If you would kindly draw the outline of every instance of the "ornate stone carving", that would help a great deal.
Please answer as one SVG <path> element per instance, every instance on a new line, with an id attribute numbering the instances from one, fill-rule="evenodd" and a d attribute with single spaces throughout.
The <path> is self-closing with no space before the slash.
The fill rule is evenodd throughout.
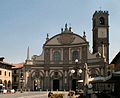
<path id="1" fill-rule="evenodd" d="M 44 53 L 45 57 L 44 60 L 45 58 L 45 63 L 49 63 L 50 61 L 50 48 L 45 48 L 45 55 Z"/>
<path id="2" fill-rule="evenodd" d="M 67 64 L 69 61 L 69 48 L 63 48 L 63 60 L 64 64 Z"/>
<path id="3" fill-rule="evenodd" d="M 58 42 L 62 44 L 71 44 L 74 40 L 75 38 L 72 34 L 68 33 L 62 33 L 58 39 Z"/>

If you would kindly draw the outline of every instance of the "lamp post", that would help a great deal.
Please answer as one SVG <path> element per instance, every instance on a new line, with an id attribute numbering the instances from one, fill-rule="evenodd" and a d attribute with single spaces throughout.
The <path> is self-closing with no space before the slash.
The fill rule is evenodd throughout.
<path id="1" fill-rule="evenodd" d="M 24 79 L 22 70 L 21 69 L 20 80 L 20 90 L 21 88 L 20 92 L 22 93 L 23 91 L 23 87 Z"/>
<path id="2" fill-rule="evenodd" d="M 71 70 L 71 73 L 74 74 L 75 72 L 76 80 L 76 87 L 75 91 L 79 90 L 78 89 L 78 82 L 77 84 L 79 77 L 78 79 L 79 73 L 83 73 L 82 72 L 81 68 L 80 70 L 78 64 L 78 59 L 76 59 L 75 62 L 76 65 L 74 69 Z"/>
<path id="3" fill-rule="evenodd" d="M 21 91 L 20 91 L 22 94 L 23 90 L 23 80 L 24 82 L 23 77 L 20 78 L 21 87 Z"/>
<path id="4" fill-rule="evenodd" d="M 78 73 L 83 73 L 83 89 L 86 96 L 87 91 L 87 87 L 89 84 L 89 79 L 88 81 L 89 77 L 89 70 L 87 64 L 88 63 L 85 63 L 83 68 L 81 69 L 79 68 L 78 63 L 78 59 L 75 60 L 76 65 L 75 69 L 73 69 L 72 68 L 71 73 L 76 73 L 77 79 L 78 82 Z M 77 86 L 76 84 L 76 89 L 78 86 L 77 82 L 76 81 Z"/>

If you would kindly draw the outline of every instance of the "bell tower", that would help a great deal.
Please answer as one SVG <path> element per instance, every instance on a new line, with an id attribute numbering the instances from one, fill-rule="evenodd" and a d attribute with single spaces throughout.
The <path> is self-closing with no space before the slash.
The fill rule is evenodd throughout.
<path id="1" fill-rule="evenodd" d="M 99 52 L 99 54 L 100 52 L 102 56 L 105 56 L 107 62 L 109 63 L 109 31 L 108 16 L 109 16 L 108 11 L 103 11 L 99 10 L 101 11 L 95 11 L 95 14 L 94 12 L 92 20 L 93 26 L 93 30 L 92 28 L 93 32 L 93 53 Z"/>

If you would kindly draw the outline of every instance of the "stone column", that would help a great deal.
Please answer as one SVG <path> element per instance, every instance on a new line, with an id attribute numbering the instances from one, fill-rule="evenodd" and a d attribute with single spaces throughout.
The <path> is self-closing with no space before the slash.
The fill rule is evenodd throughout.
<path id="1" fill-rule="evenodd" d="M 46 80 L 45 78 L 46 85 L 45 83 L 46 87 L 45 89 L 48 90 L 49 88 L 49 74 L 48 76 L 49 71 L 47 69 L 46 72 Z"/>

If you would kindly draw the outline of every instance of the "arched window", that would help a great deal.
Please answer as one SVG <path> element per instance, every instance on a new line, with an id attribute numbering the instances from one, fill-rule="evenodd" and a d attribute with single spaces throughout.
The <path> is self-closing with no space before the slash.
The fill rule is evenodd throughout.
<path id="1" fill-rule="evenodd" d="M 9 79 L 8 84 L 8 88 L 11 88 L 11 81 Z"/>
<path id="2" fill-rule="evenodd" d="M 5 72 L 5 77 L 6 75 L 6 70 Z"/>
<path id="3" fill-rule="evenodd" d="M 4 85 L 6 89 L 7 87 L 7 82 L 8 81 L 4 80 Z"/>
<path id="4" fill-rule="evenodd" d="M 72 56 L 72 61 L 74 61 L 74 63 L 76 59 L 79 59 L 79 55 L 78 51 L 73 51 Z"/>
<path id="5" fill-rule="evenodd" d="M 59 51 L 55 51 L 53 55 L 53 61 L 57 63 L 59 63 L 61 59 L 61 56 Z"/>
<path id="6" fill-rule="evenodd" d="M 101 25 L 104 25 L 105 24 L 105 20 L 104 17 L 100 17 L 100 19 L 99 20 Z"/>

